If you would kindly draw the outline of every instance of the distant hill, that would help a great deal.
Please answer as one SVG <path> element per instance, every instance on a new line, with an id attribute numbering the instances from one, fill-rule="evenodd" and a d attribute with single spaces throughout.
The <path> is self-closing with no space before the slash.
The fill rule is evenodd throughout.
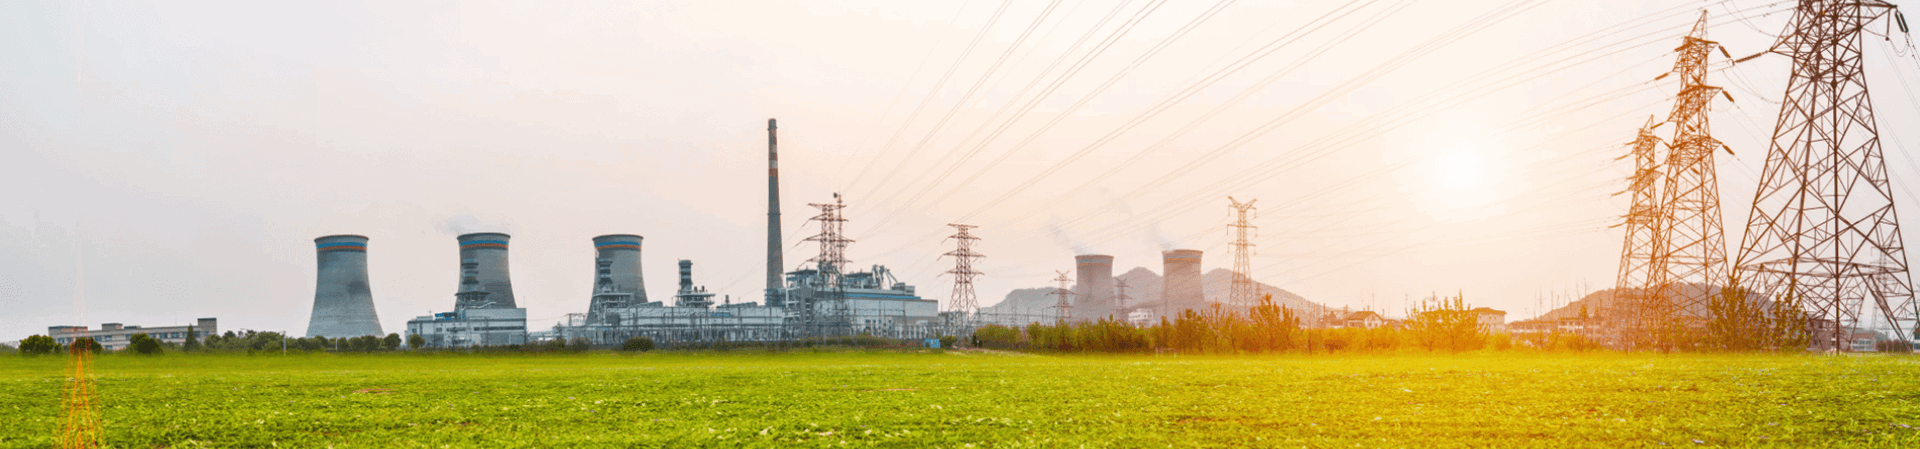
<path id="1" fill-rule="evenodd" d="M 1577 318 L 1583 305 L 1591 316 L 1596 315 L 1602 310 L 1611 309 L 1615 302 L 1615 289 L 1610 288 L 1592 293 L 1580 299 L 1570 302 L 1562 307 L 1551 310 L 1534 319 L 1556 320 L 1564 318 Z M 1682 289 L 1690 295 L 1698 294 L 1704 289 L 1706 295 L 1713 296 L 1722 294 L 1720 286 L 1710 285 L 1688 284 Z M 1694 305 L 1692 311 L 1694 315 L 1704 316 L 1710 313 L 1705 303 Z M 1768 307 L 1769 301 L 1761 301 L 1761 307 Z"/>
<path id="2" fill-rule="evenodd" d="M 1162 284 L 1162 277 L 1156 273 L 1143 267 L 1137 267 L 1114 277 L 1125 283 L 1126 307 L 1156 307 L 1160 305 Z M 999 302 L 991 306 L 982 307 L 981 311 L 991 313 L 1041 313 L 1054 306 L 1057 299 L 1051 295 L 1052 287 L 1014 289 Z M 1312 314 L 1300 313 L 1301 316 L 1318 316 L 1329 310 L 1323 305 L 1309 301 L 1298 295 L 1272 285 L 1256 282 L 1256 287 L 1261 294 L 1271 294 L 1277 303 L 1299 311 L 1311 311 Z M 1203 296 L 1210 302 L 1225 303 L 1230 293 L 1233 275 L 1230 270 L 1218 268 L 1203 274 L 1202 279 Z"/>

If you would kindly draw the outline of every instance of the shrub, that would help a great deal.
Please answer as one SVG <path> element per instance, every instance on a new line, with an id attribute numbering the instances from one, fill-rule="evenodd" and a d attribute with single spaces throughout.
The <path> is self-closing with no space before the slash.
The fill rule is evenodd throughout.
<path id="1" fill-rule="evenodd" d="M 21 341 L 19 351 L 24 355 L 43 355 L 55 353 L 59 348 L 59 344 L 51 337 L 43 335 L 33 335 Z"/>
<path id="2" fill-rule="evenodd" d="M 942 348 L 952 348 L 959 340 L 959 338 L 954 336 L 943 336 L 939 338 L 939 340 Z"/>
<path id="3" fill-rule="evenodd" d="M 72 342 L 68 347 L 69 352 L 84 352 L 97 353 L 102 350 L 102 345 L 90 337 L 80 337 Z"/>
<path id="4" fill-rule="evenodd" d="M 1484 347 L 1489 332 L 1479 325 L 1477 317 L 1461 296 L 1450 298 L 1437 297 L 1422 301 L 1421 308 L 1408 314 L 1412 317 L 1406 323 L 1408 331 L 1421 346 L 1429 351 L 1443 350 L 1455 353 Z"/>
<path id="5" fill-rule="evenodd" d="M 582 352 L 587 350 L 590 348 L 591 344 L 590 340 L 582 337 L 575 337 L 568 345 L 568 349 L 571 349 L 576 352 Z"/>
<path id="6" fill-rule="evenodd" d="M 1021 334 L 1018 329 L 999 325 L 986 325 L 975 330 L 973 337 L 973 342 L 976 347 L 983 347 L 999 349 L 1012 349 L 1018 345 Z"/>
<path id="7" fill-rule="evenodd" d="M 1493 349 L 1500 351 L 1504 351 L 1512 349 L 1513 343 L 1511 335 L 1506 333 L 1492 335 L 1491 342 Z"/>
<path id="8" fill-rule="evenodd" d="M 620 350 L 632 352 L 637 351 L 642 352 L 654 349 L 654 342 L 650 337 L 642 336 L 636 336 L 627 339 L 620 345 Z"/>
<path id="9" fill-rule="evenodd" d="M 426 343 L 424 337 L 418 334 L 412 334 L 407 337 L 407 346 L 411 349 L 422 349 Z"/>
<path id="10" fill-rule="evenodd" d="M 146 355 L 153 355 L 161 353 L 161 346 L 160 341 L 144 333 L 136 333 L 129 338 L 130 343 L 128 348 L 139 354 Z"/>

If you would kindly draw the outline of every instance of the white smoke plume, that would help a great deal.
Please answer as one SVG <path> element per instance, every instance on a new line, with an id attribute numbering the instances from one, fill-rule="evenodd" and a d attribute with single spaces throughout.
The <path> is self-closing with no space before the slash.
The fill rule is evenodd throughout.
<path id="1" fill-rule="evenodd" d="M 1064 247 L 1071 249 L 1076 255 L 1085 254 L 1097 254 L 1089 244 L 1082 238 L 1061 226 L 1059 218 L 1056 216 L 1050 218 L 1048 225 L 1048 229 L 1050 234 L 1056 242 Z"/>
<path id="2" fill-rule="evenodd" d="M 461 235 L 482 232 L 489 232 L 510 233 L 510 227 L 504 224 L 486 221 L 467 213 L 459 213 L 442 220 L 438 224 L 439 230 L 455 235 Z"/>

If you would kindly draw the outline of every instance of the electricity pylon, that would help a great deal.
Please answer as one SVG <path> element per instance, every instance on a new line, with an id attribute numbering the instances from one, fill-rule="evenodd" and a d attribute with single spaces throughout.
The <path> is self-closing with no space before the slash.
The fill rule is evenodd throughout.
<path id="1" fill-rule="evenodd" d="M 1237 214 L 1237 221 L 1229 226 L 1235 234 L 1235 241 L 1231 244 L 1235 250 L 1235 260 L 1228 304 L 1230 308 L 1238 310 L 1250 309 L 1256 305 L 1257 289 L 1251 277 L 1250 252 L 1254 245 L 1249 240 L 1249 232 L 1258 228 L 1250 224 L 1248 214 L 1255 210 L 1254 205 L 1257 199 L 1242 203 L 1229 196 L 1231 207 Z"/>
<path id="2" fill-rule="evenodd" d="M 1660 78 L 1677 74 L 1682 84 L 1668 121 L 1676 125 L 1664 166 L 1664 177 L 1649 282 L 1651 293 L 1638 309 L 1643 330 L 1654 332 L 1656 345 L 1668 350 L 1706 324 L 1712 287 L 1726 281 L 1726 255 L 1713 153 L 1726 146 L 1711 136 L 1707 112 L 1712 99 L 1725 95 L 1721 88 L 1705 84 L 1709 56 L 1716 48 L 1724 55 L 1725 51 L 1718 43 L 1707 39 L 1707 16 L 1704 11 L 1677 51 L 1679 55 L 1673 70 Z"/>
<path id="3" fill-rule="evenodd" d="M 845 207 L 840 194 L 834 193 L 835 203 L 809 203 L 813 207 L 819 209 L 820 213 L 809 220 L 819 223 L 820 233 L 804 240 L 818 242 L 820 250 L 819 255 L 809 261 L 816 264 L 821 285 L 817 287 L 825 296 L 824 301 L 806 304 L 805 310 L 809 336 L 820 336 L 834 334 L 851 333 L 851 319 L 846 297 L 846 288 L 843 271 L 848 262 L 845 256 L 845 249 L 853 240 L 844 237 L 844 225 L 847 221 L 842 214 Z M 816 294 L 815 299 L 822 295 Z"/>
<path id="4" fill-rule="evenodd" d="M 948 238 L 956 241 L 958 249 L 944 254 L 944 256 L 953 258 L 956 264 L 954 269 L 946 271 L 953 276 L 953 293 L 947 310 L 965 316 L 966 326 L 974 322 L 972 317 L 977 307 L 976 295 L 973 286 L 973 278 L 982 274 L 973 268 L 974 261 L 985 256 L 972 250 L 972 244 L 980 239 L 970 234 L 970 230 L 978 226 L 963 224 L 947 224 L 956 229 L 956 233 Z"/>
<path id="5" fill-rule="evenodd" d="M 1074 281 L 1069 278 L 1067 271 L 1056 271 L 1058 277 L 1052 281 L 1060 282 L 1060 286 L 1050 293 L 1058 298 L 1055 307 L 1058 311 L 1057 317 L 1059 322 L 1064 323 L 1072 320 L 1073 316 L 1072 312 L 1073 306 L 1069 299 L 1074 294 L 1068 286 Z"/>
<path id="6" fill-rule="evenodd" d="M 1650 284 L 1653 259 L 1654 242 L 1660 209 L 1657 181 L 1662 178 L 1656 148 L 1661 141 L 1653 132 L 1657 125 L 1651 116 L 1639 132 L 1638 137 L 1630 144 L 1632 151 L 1622 158 L 1632 157 L 1635 162 L 1635 171 L 1627 190 L 1620 193 L 1632 193 L 1632 203 L 1620 226 L 1625 226 L 1626 230 L 1612 303 L 1602 307 L 1600 313 L 1608 326 L 1614 345 L 1627 350 L 1643 339 L 1644 317 L 1640 313 L 1650 293 L 1647 289 Z"/>
<path id="7" fill-rule="evenodd" d="M 1801 0 L 1796 8 L 1789 32 L 1766 51 L 1793 57 L 1793 68 L 1737 261 L 1746 283 L 1763 297 L 1802 308 L 1813 322 L 1815 345 L 1834 350 L 1845 350 L 1869 296 L 1874 304 L 1873 314 L 1902 342 L 1910 342 L 1916 309 L 1905 252 L 1862 63 L 1862 31 L 1873 21 L 1887 14 L 1895 6 L 1878 0 Z"/>

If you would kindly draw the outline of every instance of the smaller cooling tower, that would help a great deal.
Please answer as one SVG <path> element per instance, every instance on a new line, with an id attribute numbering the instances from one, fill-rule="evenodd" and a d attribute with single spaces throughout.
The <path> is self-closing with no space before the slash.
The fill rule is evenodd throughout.
<path id="1" fill-rule="evenodd" d="M 1115 313 L 1114 302 L 1113 256 L 1103 255 L 1079 255 L 1075 257 L 1076 263 L 1077 282 L 1075 294 L 1074 315 L 1096 320 Z"/>
<path id="2" fill-rule="evenodd" d="M 307 332 L 307 337 L 322 336 L 331 338 L 383 335 L 370 292 L 366 254 L 368 237 L 356 235 L 332 235 L 315 238 L 318 266 L 315 298 Z"/>
<path id="3" fill-rule="evenodd" d="M 641 266 L 641 253 L 643 237 L 635 235 L 621 234 L 599 236 L 592 239 L 597 253 L 596 260 L 604 260 L 612 262 L 608 269 L 616 292 L 634 293 L 634 301 L 647 302 Z M 595 289 L 599 281 L 597 276 Z"/>
<path id="4" fill-rule="evenodd" d="M 458 236 L 460 260 L 464 263 L 474 263 L 475 278 L 483 290 L 489 293 L 485 299 L 493 304 L 488 308 L 517 308 L 510 280 L 508 257 L 508 243 L 510 235 L 502 233 L 472 233 Z"/>
<path id="5" fill-rule="evenodd" d="M 1169 315 L 1176 315 L 1187 309 L 1202 310 L 1207 309 L 1207 303 L 1203 295 L 1201 262 L 1202 250 L 1177 250 L 1163 251 L 1163 261 L 1164 271 L 1162 300 Z"/>

